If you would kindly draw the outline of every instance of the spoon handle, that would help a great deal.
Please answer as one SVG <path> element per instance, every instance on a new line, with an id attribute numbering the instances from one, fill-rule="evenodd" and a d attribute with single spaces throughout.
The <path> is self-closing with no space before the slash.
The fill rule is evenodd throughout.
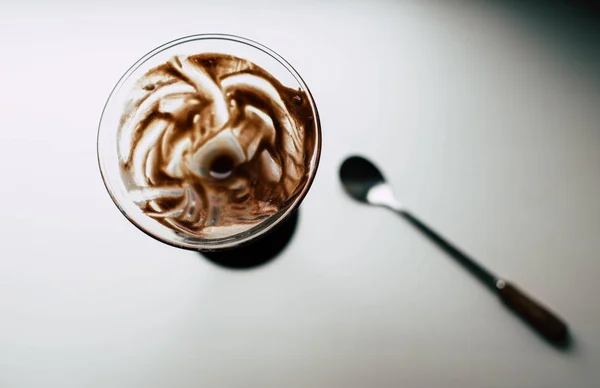
<path id="1" fill-rule="evenodd" d="M 409 212 L 406 210 L 400 210 L 399 213 L 408 221 L 439 247 L 458 262 L 467 270 L 481 281 L 492 290 L 496 291 L 496 287 L 497 277 L 474 260 L 438 233 L 423 223 Z"/>
<path id="2" fill-rule="evenodd" d="M 497 285 L 498 295 L 505 305 L 511 309 L 547 339 L 552 342 L 559 343 L 566 341 L 568 333 L 567 325 L 559 318 L 537 302 L 521 291 L 512 284 L 503 280 L 498 280 Z"/>
<path id="3" fill-rule="evenodd" d="M 409 212 L 405 210 L 397 210 L 402 216 L 444 251 L 452 257 L 499 296 L 503 303 L 522 318 L 543 336 L 550 341 L 556 343 L 562 343 L 567 340 L 568 332 L 566 324 L 559 318 L 537 302 L 532 299 L 513 285 L 495 276 L 439 234 L 424 224 Z"/>

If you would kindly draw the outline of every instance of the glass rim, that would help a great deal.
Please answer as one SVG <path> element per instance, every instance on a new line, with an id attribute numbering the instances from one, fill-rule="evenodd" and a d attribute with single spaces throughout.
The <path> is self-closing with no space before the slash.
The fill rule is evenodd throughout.
<path id="1" fill-rule="evenodd" d="M 213 251 L 230 249 L 244 245 L 260 238 L 272 231 L 297 209 L 306 196 L 314 181 L 320 160 L 322 144 L 322 138 L 320 119 L 316 104 L 308 86 L 297 71 L 281 56 L 273 50 L 262 44 L 250 39 L 235 35 L 222 33 L 204 33 L 184 36 L 170 41 L 156 47 L 141 57 L 121 76 L 116 84 L 112 89 L 104 105 L 98 126 L 96 145 L 98 164 L 103 183 L 111 199 L 122 214 L 135 226 L 141 231 L 158 241 L 178 248 L 197 251 Z M 247 45 L 264 53 L 274 59 L 290 73 L 306 94 L 314 117 L 315 133 L 315 143 L 312 156 L 309 162 L 310 167 L 307 173 L 307 180 L 291 203 L 284 209 L 270 216 L 247 230 L 224 237 L 210 239 L 191 238 L 189 242 L 177 242 L 148 230 L 133 216 L 126 211 L 113 191 L 107 178 L 108 174 L 103 165 L 101 150 L 101 136 L 103 119 L 111 100 L 133 73 L 141 66 L 156 55 L 170 48 L 190 42 L 201 40 L 223 40 Z"/>

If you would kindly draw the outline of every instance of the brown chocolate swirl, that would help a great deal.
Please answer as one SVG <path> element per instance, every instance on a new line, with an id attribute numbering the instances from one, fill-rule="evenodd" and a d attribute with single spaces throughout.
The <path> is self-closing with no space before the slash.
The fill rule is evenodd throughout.
<path id="1" fill-rule="evenodd" d="M 243 226 L 247 229 L 284 208 L 298 193 L 307 180 L 308 165 L 314 149 L 315 131 L 311 108 L 304 92 L 286 87 L 264 70 L 249 61 L 223 54 L 203 54 L 188 57 L 174 56 L 170 61 L 147 72 L 138 83 L 122 118 L 119 133 L 119 152 L 122 176 L 131 195 L 147 215 L 183 234 L 195 237 L 207 237 L 206 228 L 226 226 Z"/>

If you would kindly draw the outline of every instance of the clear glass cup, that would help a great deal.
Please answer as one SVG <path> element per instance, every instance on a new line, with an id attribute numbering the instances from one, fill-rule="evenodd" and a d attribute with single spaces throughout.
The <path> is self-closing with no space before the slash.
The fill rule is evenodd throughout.
<path id="1" fill-rule="evenodd" d="M 317 170 L 321 149 L 321 131 L 318 111 L 307 85 L 289 63 L 272 50 L 256 42 L 240 37 L 222 34 L 200 34 L 185 37 L 172 41 L 156 48 L 137 61 L 121 78 L 109 96 L 103 111 L 99 126 L 97 146 L 99 165 L 104 184 L 117 207 L 139 229 L 154 238 L 167 244 L 181 248 L 202 251 L 211 251 L 234 248 L 252 241 L 266 234 L 282 223 L 300 204 L 306 195 L 312 183 Z M 288 203 L 286 207 L 244 231 L 226 236 L 213 238 L 198 238 L 181 233 L 159 222 L 142 211 L 125 184 L 121 171 L 118 149 L 118 132 L 125 107 L 131 97 L 131 91 L 140 78 L 150 70 L 166 62 L 175 55 L 195 55 L 204 53 L 212 53 L 232 55 L 252 62 L 268 72 L 288 88 L 293 88 L 305 93 L 312 112 L 315 131 L 314 149 L 307 168 L 308 177 L 293 200 Z"/>

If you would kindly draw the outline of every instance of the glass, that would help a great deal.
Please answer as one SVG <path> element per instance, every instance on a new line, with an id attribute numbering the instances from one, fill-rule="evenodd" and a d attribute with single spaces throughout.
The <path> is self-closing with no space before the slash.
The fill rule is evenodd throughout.
<path id="1" fill-rule="evenodd" d="M 155 239 L 179 248 L 204 251 L 210 251 L 236 247 L 254 240 L 274 229 L 289 216 L 300 204 L 309 190 L 317 170 L 321 149 L 321 130 L 317 108 L 308 88 L 300 76 L 287 61 L 270 49 L 256 42 L 240 37 L 221 34 L 201 34 L 181 38 L 158 47 L 141 58 L 122 76 L 108 98 L 101 117 L 98 134 L 98 157 L 101 174 L 105 185 L 113 201 L 123 214 L 138 228 Z M 126 105 L 131 98 L 131 92 L 138 81 L 150 70 L 166 62 L 175 55 L 195 55 L 204 53 L 212 53 L 230 55 L 250 61 L 268 72 L 286 87 L 304 92 L 307 97 L 314 121 L 314 149 L 307 165 L 307 179 L 293 199 L 282 209 L 247 230 L 223 237 L 209 238 L 193 237 L 176 231 L 144 213 L 125 184 L 120 166 L 118 133 Z"/>

